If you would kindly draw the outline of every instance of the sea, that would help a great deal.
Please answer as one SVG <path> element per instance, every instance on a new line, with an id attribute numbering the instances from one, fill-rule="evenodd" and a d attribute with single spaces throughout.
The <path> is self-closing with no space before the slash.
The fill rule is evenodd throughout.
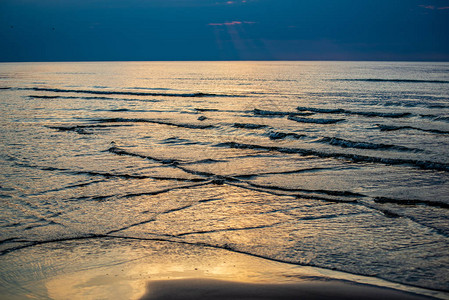
<path id="1" fill-rule="evenodd" d="M 90 62 L 0 63 L 0 285 L 20 285 L 25 266 L 34 262 L 41 275 L 60 272 L 62 266 L 51 255 L 63 257 L 77 251 L 76 261 L 81 261 L 96 251 L 111 251 L 102 242 L 135 244 L 135 249 L 153 241 L 205 248 L 211 247 L 274 261 L 322 268 L 383 279 L 396 283 L 449 292 L 449 63 L 415 62 L 240 61 L 236 62 Z"/>

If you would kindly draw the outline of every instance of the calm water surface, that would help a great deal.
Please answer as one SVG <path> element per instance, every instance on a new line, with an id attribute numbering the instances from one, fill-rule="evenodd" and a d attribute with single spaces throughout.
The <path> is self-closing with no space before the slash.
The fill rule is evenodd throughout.
<path id="1" fill-rule="evenodd" d="M 345 271 L 433 289 L 449 290 L 449 63 L 294 62 L 109 62 L 105 63 L 36 63 L 0 64 L 0 137 L 1 265 L 2 283 L 15 281 L 10 269 L 20 265 L 22 252 L 49 242 L 59 252 L 67 247 L 66 241 L 86 238 L 86 245 L 96 238 L 134 238 L 137 243 L 154 239 L 213 246 L 276 260 Z M 98 243 L 91 242 L 91 247 L 100 247 Z"/>

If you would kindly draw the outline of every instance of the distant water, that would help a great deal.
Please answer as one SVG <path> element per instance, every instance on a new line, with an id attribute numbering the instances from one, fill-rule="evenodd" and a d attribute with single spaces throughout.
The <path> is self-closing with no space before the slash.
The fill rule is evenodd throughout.
<path id="1" fill-rule="evenodd" d="M 64 247 L 63 241 L 89 237 L 132 237 L 138 239 L 156 239 L 210 245 L 276 260 L 339 270 L 434 289 L 449 290 L 449 63 L 331 62 L 109 62 L 105 63 L 0 63 L 0 136 L 1 264 L 5 265 L 10 255 L 41 243 L 54 242 L 54 247 Z"/>

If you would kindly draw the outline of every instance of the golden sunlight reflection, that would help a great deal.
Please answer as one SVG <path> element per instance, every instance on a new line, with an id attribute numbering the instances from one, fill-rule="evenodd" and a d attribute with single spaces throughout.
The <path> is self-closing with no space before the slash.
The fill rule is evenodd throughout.
<path id="1" fill-rule="evenodd" d="M 114 249 L 110 249 L 103 255 L 97 256 L 97 265 L 93 267 L 87 262 L 79 261 L 78 270 L 69 270 L 50 276 L 45 284 L 50 298 L 55 299 L 138 299 L 144 294 L 147 283 L 151 280 L 183 279 L 196 278 L 215 279 L 255 283 L 272 282 L 285 282 L 302 280 L 300 277 L 314 275 L 309 268 L 286 265 L 242 254 L 235 253 L 220 249 L 199 249 L 193 246 L 176 244 L 165 244 L 157 243 L 153 249 L 141 249 L 137 251 L 131 246 L 125 244 Z M 292 276 L 284 276 L 280 274 L 287 274 Z M 113 263 L 118 260 L 122 263 Z"/>
<path id="2" fill-rule="evenodd" d="M 420 65 L 402 65 L 354 63 L 251 62 L 135 62 L 63 64 L 31 64 L 37 73 L 22 82 L 10 82 L 5 90 L 5 155 L 0 161 L 5 167 L 0 176 L 5 183 L 0 189 L 4 193 L 3 230 L 0 253 L 4 258 L 0 268 L 0 299 L 24 299 L 25 294 L 47 299 L 139 299 L 154 281 L 202 279 L 256 283 L 285 283 L 329 277 L 376 284 L 380 280 L 280 262 L 287 262 L 372 275 L 418 286 L 444 286 L 446 240 L 437 230 L 446 230 L 439 220 L 445 216 L 446 175 L 435 181 L 448 167 L 444 151 L 445 115 L 434 109 L 433 104 L 442 104 L 441 93 L 433 93 Z M 237 51 L 250 51 L 252 46 L 244 34 L 253 26 L 241 20 L 209 25 L 211 30 L 219 30 L 224 46 L 234 45 Z M 418 70 L 424 84 L 406 91 L 408 96 L 419 90 L 430 95 L 425 108 L 410 105 L 423 105 L 421 96 L 412 101 L 395 86 L 410 85 L 410 79 L 397 79 L 378 82 L 376 78 L 395 78 L 407 68 Z M 439 253 L 431 262 L 419 253 Z M 379 94 L 370 84 L 386 86 L 387 90 Z M 393 286 L 383 281 L 381 286 Z"/>
<path id="3" fill-rule="evenodd" d="M 250 283 L 295 283 L 313 280 L 318 276 L 339 279 L 350 280 L 362 283 L 387 286 L 398 289 L 411 289 L 400 285 L 369 277 L 366 277 L 317 268 L 287 264 L 221 249 L 200 247 L 193 245 L 169 242 L 145 241 L 120 241 L 96 242 L 97 249 L 92 251 L 91 256 L 82 256 L 84 245 L 68 245 L 71 250 L 61 255 L 60 250 L 56 250 L 55 261 L 47 262 L 46 271 L 41 280 L 46 288 L 48 297 L 55 299 L 140 299 L 145 293 L 149 282 L 161 280 L 192 279 L 208 279 Z"/>

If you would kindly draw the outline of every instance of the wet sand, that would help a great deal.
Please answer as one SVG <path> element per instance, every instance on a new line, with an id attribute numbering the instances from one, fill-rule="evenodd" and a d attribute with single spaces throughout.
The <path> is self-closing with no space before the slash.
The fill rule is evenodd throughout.
<path id="1" fill-rule="evenodd" d="M 164 241 L 137 240 L 105 238 L 78 240 L 42 244 L 5 254 L 0 262 L 0 299 L 10 300 L 19 299 L 107 299 L 111 300 L 136 299 L 148 300 L 179 299 L 311 299 L 433 299 L 449 299 L 449 294 L 394 283 L 374 277 L 362 276 L 320 268 L 284 263 L 226 249 Z"/>
<path id="2" fill-rule="evenodd" d="M 175 280 L 155 281 L 148 284 L 146 295 L 140 300 L 177 300 L 228 299 L 238 300 L 242 299 L 268 299 L 273 300 L 302 299 L 314 300 L 329 299 L 339 300 L 348 299 L 357 299 L 373 300 L 386 299 L 399 300 L 408 299 L 412 300 L 427 299 L 435 299 L 391 289 L 341 281 L 334 281 L 324 282 L 314 281 L 297 283 L 281 284 L 262 284 L 205 279 L 185 279 L 183 280 Z"/>

